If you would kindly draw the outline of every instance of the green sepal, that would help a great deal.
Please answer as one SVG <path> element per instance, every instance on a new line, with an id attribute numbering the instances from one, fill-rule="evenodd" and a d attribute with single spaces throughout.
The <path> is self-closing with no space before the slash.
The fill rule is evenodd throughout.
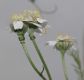
<path id="1" fill-rule="evenodd" d="M 34 30 L 35 29 L 31 28 L 29 29 L 28 30 L 29 35 L 31 41 L 32 40 L 36 39 L 36 37 L 34 35 Z"/>
<path id="2" fill-rule="evenodd" d="M 25 40 L 24 33 L 23 31 L 18 31 L 17 33 L 19 41 L 24 41 Z"/>
<path id="3" fill-rule="evenodd" d="M 35 22 L 29 21 L 23 21 L 24 24 L 30 28 L 37 29 L 39 27 L 33 24 Z"/>

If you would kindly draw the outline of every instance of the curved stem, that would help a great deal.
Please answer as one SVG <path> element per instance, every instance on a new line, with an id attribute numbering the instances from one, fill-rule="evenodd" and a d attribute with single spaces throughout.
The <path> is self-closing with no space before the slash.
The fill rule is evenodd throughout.
<path id="1" fill-rule="evenodd" d="M 29 61 L 29 62 L 38 75 L 44 80 L 47 80 L 39 71 L 36 67 L 31 58 L 28 52 L 28 50 L 25 44 L 25 42 L 21 42 L 21 44 L 26 55 Z"/>
<path id="2" fill-rule="evenodd" d="M 40 13 L 48 14 L 52 14 L 56 12 L 57 10 L 57 6 L 55 4 L 53 10 L 45 11 L 47 10 L 42 10 L 38 4 L 36 4 L 36 0 L 30 0 L 31 3 L 35 6 L 38 11 L 40 11 Z"/>
<path id="3" fill-rule="evenodd" d="M 62 60 L 63 69 L 65 77 L 65 80 L 68 80 L 67 72 L 66 67 L 64 56 L 65 55 L 61 54 Z"/>
<path id="4" fill-rule="evenodd" d="M 32 41 L 32 42 L 40 58 L 42 62 L 45 69 L 48 76 L 49 80 L 52 80 L 51 75 L 48 68 L 42 55 L 39 49 L 35 40 L 34 38 Z"/>

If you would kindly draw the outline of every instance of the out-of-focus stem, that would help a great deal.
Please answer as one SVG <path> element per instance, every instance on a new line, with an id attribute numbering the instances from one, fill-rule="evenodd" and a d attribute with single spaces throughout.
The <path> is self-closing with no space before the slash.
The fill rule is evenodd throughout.
<path id="1" fill-rule="evenodd" d="M 68 79 L 67 73 L 68 75 L 66 65 L 64 57 L 64 53 L 61 54 L 61 55 L 63 68 L 65 79 L 65 80 L 69 80 Z"/>

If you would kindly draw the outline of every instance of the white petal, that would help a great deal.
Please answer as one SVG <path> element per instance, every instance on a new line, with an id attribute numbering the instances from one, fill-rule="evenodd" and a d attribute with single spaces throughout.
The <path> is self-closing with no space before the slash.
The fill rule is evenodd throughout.
<path id="1" fill-rule="evenodd" d="M 78 50 L 76 46 L 72 46 L 71 49 L 74 49 L 72 50 L 77 51 Z"/>
<path id="2" fill-rule="evenodd" d="M 14 21 L 13 24 L 15 30 L 20 29 L 24 28 L 23 27 L 23 22 L 21 21 Z"/>
<path id="3" fill-rule="evenodd" d="M 68 52 L 69 54 L 70 55 L 74 54 L 77 53 L 75 54 L 79 53 L 79 49 L 75 46 L 72 46 L 69 50 Z"/>
<path id="4" fill-rule="evenodd" d="M 47 20 L 39 18 L 37 18 L 38 23 L 42 25 L 42 27 L 44 27 L 48 24 Z"/>
<path id="5" fill-rule="evenodd" d="M 32 17 L 29 16 L 22 21 L 33 21 Z"/>
<path id="6" fill-rule="evenodd" d="M 39 28 L 43 28 L 42 27 L 41 25 L 36 23 L 31 23 L 33 24 Z"/>
<path id="7" fill-rule="evenodd" d="M 40 24 L 41 23 L 47 22 L 47 20 L 39 18 L 37 18 L 37 20 Z"/>
<path id="8" fill-rule="evenodd" d="M 56 41 L 47 41 L 46 45 L 48 45 L 54 47 L 56 45 Z"/>
<path id="9" fill-rule="evenodd" d="M 51 28 L 51 26 L 49 25 L 47 25 L 47 28 Z"/>
<path id="10" fill-rule="evenodd" d="M 34 31 L 41 34 L 43 31 L 43 29 L 39 28 L 38 28 Z"/>

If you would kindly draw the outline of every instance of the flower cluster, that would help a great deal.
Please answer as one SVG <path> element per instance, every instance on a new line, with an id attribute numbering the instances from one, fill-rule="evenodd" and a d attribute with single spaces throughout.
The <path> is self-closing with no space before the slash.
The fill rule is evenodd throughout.
<path id="1" fill-rule="evenodd" d="M 41 35 L 47 32 L 48 27 L 48 23 L 47 20 L 41 18 L 40 13 L 39 11 L 34 11 L 26 10 L 22 12 L 23 13 L 13 15 L 12 18 L 12 22 L 10 26 L 11 26 L 11 29 L 12 31 L 17 33 L 18 37 L 19 40 L 22 46 L 25 53 L 26 54 L 29 61 L 32 66 L 37 73 L 43 80 L 47 80 L 45 76 L 42 74 L 44 70 L 44 68 L 46 72 L 49 79 L 50 80 L 52 80 L 52 78 L 47 66 L 44 59 L 38 46 L 35 39 L 36 39 L 35 35 L 34 34 L 35 32 Z M 74 49 L 74 41 L 75 41 L 71 36 L 64 34 L 60 34 L 62 35 L 58 35 L 55 41 L 47 41 L 46 44 L 47 45 L 51 46 L 56 49 L 61 53 L 62 62 L 64 71 L 65 79 L 66 80 L 68 80 L 68 77 L 66 68 L 65 59 L 64 60 L 65 56 L 64 56 L 66 52 L 66 51 L 72 49 L 72 46 Z M 40 72 L 36 66 L 34 64 L 31 58 L 28 53 L 27 47 L 25 46 L 26 42 L 25 41 L 25 37 L 24 35 L 27 31 L 29 36 L 29 37 L 32 42 L 34 46 L 36 51 L 37 51 L 39 58 L 40 58 L 43 65 L 43 69 L 41 73 Z M 79 70 L 81 75 L 84 74 L 80 71 L 82 70 L 81 67 L 80 60 L 79 59 L 79 55 L 77 54 L 72 54 L 72 56 L 77 64 L 79 68 L 80 67 L 78 70 Z"/>
<path id="2" fill-rule="evenodd" d="M 41 18 L 39 11 L 26 11 L 28 10 L 24 11 L 18 15 L 16 14 L 12 16 L 12 22 L 13 20 L 12 24 L 12 28 L 11 26 L 12 30 L 12 31 L 16 32 L 20 30 L 24 30 L 22 29 L 26 30 L 25 29 L 27 30 L 27 28 L 33 28 L 35 32 L 41 34 L 46 33 L 48 27 L 47 23 L 48 24 L 47 20 Z"/>

